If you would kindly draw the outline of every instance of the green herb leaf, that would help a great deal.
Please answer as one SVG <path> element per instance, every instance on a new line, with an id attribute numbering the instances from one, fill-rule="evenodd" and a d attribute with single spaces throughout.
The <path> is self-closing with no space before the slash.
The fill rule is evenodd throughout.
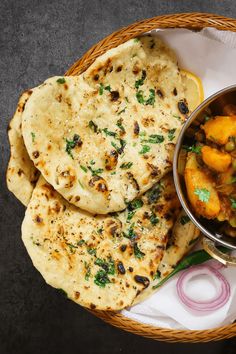
<path id="1" fill-rule="evenodd" d="M 127 220 L 128 223 L 132 218 L 134 215 L 136 211 L 132 210 L 134 211 L 128 211 Z"/>
<path id="2" fill-rule="evenodd" d="M 91 119 L 89 122 L 89 127 L 92 131 L 93 129 L 93 132 L 97 132 L 98 131 L 98 127 L 97 124 L 95 124 Z"/>
<path id="3" fill-rule="evenodd" d="M 123 232 L 123 236 L 126 238 L 127 238 L 132 241 L 136 239 L 136 235 L 133 228 L 134 227 L 134 223 L 132 223 L 128 230 L 128 233 Z"/>
<path id="4" fill-rule="evenodd" d="M 190 220 L 189 216 L 187 215 L 183 215 L 180 219 L 180 223 L 183 225 L 187 224 Z"/>
<path id="5" fill-rule="evenodd" d="M 86 271 L 85 278 L 85 280 L 88 281 L 91 275 L 91 269 L 88 263 L 86 261 L 84 262 Z"/>
<path id="6" fill-rule="evenodd" d="M 110 283 L 110 279 L 109 279 L 106 271 L 102 269 L 98 271 L 95 276 L 94 283 L 97 285 L 102 288 L 105 288 L 106 284 L 109 284 Z"/>
<path id="7" fill-rule="evenodd" d="M 120 118 L 117 122 L 117 124 L 116 124 L 121 131 L 124 132 L 125 132 L 125 129 L 123 125 L 122 124 L 123 120 L 121 119 Z"/>
<path id="8" fill-rule="evenodd" d="M 86 167 L 82 165 L 80 165 L 80 168 L 86 173 L 88 171 Z"/>
<path id="9" fill-rule="evenodd" d="M 138 80 L 135 81 L 135 88 L 138 89 L 139 89 L 139 87 L 143 85 L 144 81 L 146 78 L 146 71 L 144 70 L 142 70 L 142 77 Z"/>
<path id="10" fill-rule="evenodd" d="M 140 199 L 136 199 L 132 201 L 128 204 L 128 207 L 127 205 L 128 210 L 134 210 L 142 207 L 143 205 L 143 201 Z"/>
<path id="11" fill-rule="evenodd" d="M 88 166 L 88 169 L 91 171 L 92 175 L 92 176 L 96 176 L 102 173 L 103 171 L 103 169 L 102 168 L 94 169 L 90 166 Z"/>
<path id="12" fill-rule="evenodd" d="M 231 203 L 231 207 L 234 209 L 236 209 L 236 199 L 232 198 L 230 198 Z"/>
<path id="13" fill-rule="evenodd" d="M 58 80 L 57 78 L 57 83 L 62 84 L 64 84 L 66 82 L 65 79 L 66 78 L 59 78 Z"/>
<path id="14" fill-rule="evenodd" d="M 159 220 L 157 216 L 153 213 L 152 214 L 150 218 L 150 221 L 152 225 L 155 225 L 159 223 Z"/>
<path id="15" fill-rule="evenodd" d="M 35 135 L 36 137 L 35 133 L 31 132 L 32 142 L 36 141 L 35 140 Z"/>
<path id="16" fill-rule="evenodd" d="M 106 136 L 111 136 L 116 137 L 117 135 L 117 133 L 115 132 L 109 131 L 108 128 L 105 128 L 101 130 L 105 133 Z"/>
<path id="17" fill-rule="evenodd" d="M 134 41 L 136 43 L 140 41 L 140 39 L 139 38 L 135 38 Z"/>
<path id="18" fill-rule="evenodd" d="M 191 146 L 183 145 L 182 148 L 187 151 L 190 152 L 197 153 L 195 154 L 200 154 L 201 152 L 202 146 L 193 146 L 195 145 Z"/>
<path id="19" fill-rule="evenodd" d="M 85 242 L 85 240 L 81 239 L 81 240 L 77 242 L 78 247 L 79 246 L 82 246 Z"/>
<path id="20" fill-rule="evenodd" d="M 154 106 L 155 100 L 155 90 L 153 89 L 149 89 L 150 95 L 149 93 L 149 98 L 147 100 L 145 104 L 147 105 L 151 105 Z"/>
<path id="21" fill-rule="evenodd" d="M 149 143 L 154 144 L 162 143 L 164 140 L 164 139 L 163 135 L 159 135 L 153 134 L 149 136 L 148 140 L 144 140 L 144 141 Z"/>
<path id="22" fill-rule="evenodd" d="M 157 272 L 154 274 L 153 279 L 153 280 L 160 279 L 161 275 L 160 271 L 158 269 Z"/>
<path id="23" fill-rule="evenodd" d="M 96 249 L 95 248 L 87 247 L 87 252 L 91 255 L 92 255 L 96 256 Z"/>
<path id="24" fill-rule="evenodd" d="M 75 134 L 73 138 L 73 140 L 70 140 L 66 139 L 66 147 L 65 151 L 70 155 L 73 160 L 74 158 L 72 153 L 72 149 L 73 149 L 77 146 L 81 146 L 82 144 L 82 142 L 80 136 L 77 134 Z"/>
<path id="25" fill-rule="evenodd" d="M 135 242 L 133 246 L 134 250 L 134 254 L 136 258 L 141 259 L 145 256 L 145 252 L 144 254 L 139 248 L 136 242 Z"/>
<path id="26" fill-rule="evenodd" d="M 109 84 L 108 87 L 107 85 L 104 89 L 110 92 L 111 92 L 111 88 Z"/>
<path id="27" fill-rule="evenodd" d="M 151 147 L 150 149 L 150 146 L 146 145 L 143 145 L 141 151 L 140 149 L 139 154 L 145 154 L 150 151 Z"/>
<path id="28" fill-rule="evenodd" d="M 100 84 L 99 91 L 99 95 L 102 95 L 103 94 L 104 86 L 101 82 Z"/>
<path id="29" fill-rule="evenodd" d="M 105 259 L 97 258 L 95 262 L 94 263 L 94 264 L 99 266 L 105 270 L 107 274 L 115 275 L 113 274 L 115 274 L 115 266 L 114 261 L 110 259 L 111 260 L 107 261 L 103 260 Z"/>
<path id="30" fill-rule="evenodd" d="M 160 197 L 162 189 L 163 189 L 163 185 L 160 183 L 157 184 L 151 189 L 147 192 L 148 203 L 151 204 L 156 203 Z"/>
<path id="31" fill-rule="evenodd" d="M 143 91 L 141 90 L 139 90 L 136 94 L 137 101 L 141 104 L 145 104 L 145 100 L 143 95 Z"/>
<path id="32" fill-rule="evenodd" d="M 174 129 L 170 129 L 168 133 L 168 137 L 169 141 L 171 141 L 175 138 L 175 134 L 174 136 L 176 129 L 177 128 L 172 128 Z"/>
<path id="33" fill-rule="evenodd" d="M 200 189 L 201 188 L 197 188 L 194 190 L 194 194 L 198 196 L 199 200 L 203 202 L 208 202 L 210 198 L 210 190 L 209 192 L 206 188 Z"/>
<path id="34" fill-rule="evenodd" d="M 128 169 L 132 167 L 133 163 L 132 162 L 128 162 L 126 163 L 122 163 L 120 166 L 121 169 Z"/>
<path id="35" fill-rule="evenodd" d="M 125 112 L 125 111 L 127 107 L 125 107 L 125 108 L 118 112 L 117 114 L 119 115 Z"/>
<path id="36" fill-rule="evenodd" d="M 122 139 L 119 139 L 120 145 L 120 147 L 114 142 L 112 140 L 111 144 L 116 150 L 118 153 L 118 154 L 122 154 L 124 150 L 124 148 L 126 145 L 126 141 Z"/>
<path id="37" fill-rule="evenodd" d="M 70 252 L 73 253 L 75 253 L 75 248 L 76 250 L 77 246 L 70 243 L 66 242 L 66 245 L 70 248 Z"/>

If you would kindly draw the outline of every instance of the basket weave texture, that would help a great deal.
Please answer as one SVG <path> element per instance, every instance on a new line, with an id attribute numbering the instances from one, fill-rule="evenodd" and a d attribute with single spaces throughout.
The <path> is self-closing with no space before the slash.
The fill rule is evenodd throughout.
<path id="1" fill-rule="evenodd" d="M 159 28 L 184 28 L 200 30 L 206 27 L 213 27 L 219 30 L 233 31 L 236 32 L 236 19 L 228 18 L 216 15 L 204 13 L 183 13 L 181 14 L 176 14 L 160 16 L 140 21 L 123 28 L 111 34 L 96 44 L 68 69 L 65 75 L 70 75 L 74 76 L 82 73 L 94 62 L 96 58 L 104 53 L 108 50 L 144 33 Z M 204 342 L 220 340 L 230 338 L 236 336 L 236 323 L 208 330 L 185 330 L 167 329 L 144 324 L 130 319 L 117 312 L 95 311 L 90 311 L 96 316 L 108 323 L 114 326 L 133 333 L 139 335 L 157 340 L 172 342 Z"/>

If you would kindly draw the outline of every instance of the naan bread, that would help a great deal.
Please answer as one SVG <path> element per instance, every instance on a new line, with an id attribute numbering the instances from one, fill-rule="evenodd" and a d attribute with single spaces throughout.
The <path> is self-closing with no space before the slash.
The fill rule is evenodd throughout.
<path id="1" fill-rule="evenodd" d="M 75 207 L 66 201 L 41 177 L 38 182 L 26 212 L 22 227 L 22 238 L 34 265 L 40 272 L 48 284 L 54 287 L 63 289 L 67 294 L 69 298 L 86 307 L 103 310 L 117 310 L 130 306 L 138 295 L 147 288 L 154 277 L 164 253 L 173 225 L 180 210 L 180 205 L 174 187 L 172 176 L 168 174 L 146 194 L 130 203 L 124 212 L 104 216 L 92 215 Z"/>
<path id="2" fill-rule="evenodd" d="M 30 158 L 26 149 L 24 143 L 22 136 L 21 126 L 22 122 L 22 115 L 26 103 L 33 91 L 30 90 L 23 93 L 19 100 L 16 111 L 9 125 L 9 129 L 8 133 L 10 145 L 10 158 L 7 170 L 7 177 L 6 175 L 8 189 L 15 195 L 17 199 L 21 201 L 25 206 L 29 203 L 33 190 L 39 174 L 33 163 Z"/>
<path id="3" fill-rule="evenodd" d="M 197 242 L 200 237 L 200 232 L 198 228 L 192 223 L 184 211 L 182 210 L 178 216 L 173 228 L 171 236 L 168 241 L 168 244 L 163 257 L 158 267 L 158 274 L 157 278 L 152 280 L 149 287 L 138 296 L 135 300 L 133 304 L 134 305 L 146 299 L 151 296 L 155 292 L 159 290 L 153 288 L 153 286 L 157 285 L 160 281 L 167 277 L 174 269 L 175 267 L 181 260 L 191 249 Z"/>
<path id="4" fill-rule="evenodd" d="M 127 42 L 99 57 L 86 72 L 78 77 L 50 78 L 34 90 L 23 112 L 23 136 L 29 155 L 46 180 L 69 202 L 92 213 L 106 214 L 110 212 L 124 210 L 126 204 L 152 187 L 164 175 L 171 169 L 173 152 L 177 137 L 188 112 L 176 58 L 172 51 L 156 37 L 147 36 Z"/>

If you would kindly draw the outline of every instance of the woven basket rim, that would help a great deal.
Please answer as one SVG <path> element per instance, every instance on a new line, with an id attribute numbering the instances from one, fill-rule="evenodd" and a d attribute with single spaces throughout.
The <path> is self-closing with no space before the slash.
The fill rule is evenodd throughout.
<path id="1" fill-rule="evenodd" d="M 101 40 L 93 46 L 78 60 L 68 69 L 65 75 L 78 75 L 85 71 L 94 61 L 98 57 L 108 50 L 117 46 L 128 40 L 151 30 L 158 28 L 184 28 L 201 30 L 206 27 L 213 27 L 220 30 L 224 30 L 236 32 L 236 19 L 226 17 L 208 13 L 188 12 L 190 13 L 178 13 L 159 16 L 141 20 L 118 30 Z M 172 342 L 203 342 L 214 341 L 229 338 L 236 336 L 236 323 L 206 330 L 180 330 L 157 327 L 139 322 L 126 317 L 120 313 L 115 312 L 97 311 L 88 310 L 97 317 L 114 326 L 133 333 L 139 335 L 157 340 Z"/>

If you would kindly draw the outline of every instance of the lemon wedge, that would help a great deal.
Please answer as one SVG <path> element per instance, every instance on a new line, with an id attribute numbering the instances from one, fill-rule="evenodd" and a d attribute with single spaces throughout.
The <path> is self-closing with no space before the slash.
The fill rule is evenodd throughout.
<path id="1" fill-rule="evenodd" d="M 191 72 L 183 69 L 180 70 L 181 74 L 182 82 L 184 86 L 184 90 L 185 94 L 188 104 L 189 110 L 191 111 L 195 110 L 200 103 L 204 100 L 204 92 L 202 83 L 200 78 Z"/>

